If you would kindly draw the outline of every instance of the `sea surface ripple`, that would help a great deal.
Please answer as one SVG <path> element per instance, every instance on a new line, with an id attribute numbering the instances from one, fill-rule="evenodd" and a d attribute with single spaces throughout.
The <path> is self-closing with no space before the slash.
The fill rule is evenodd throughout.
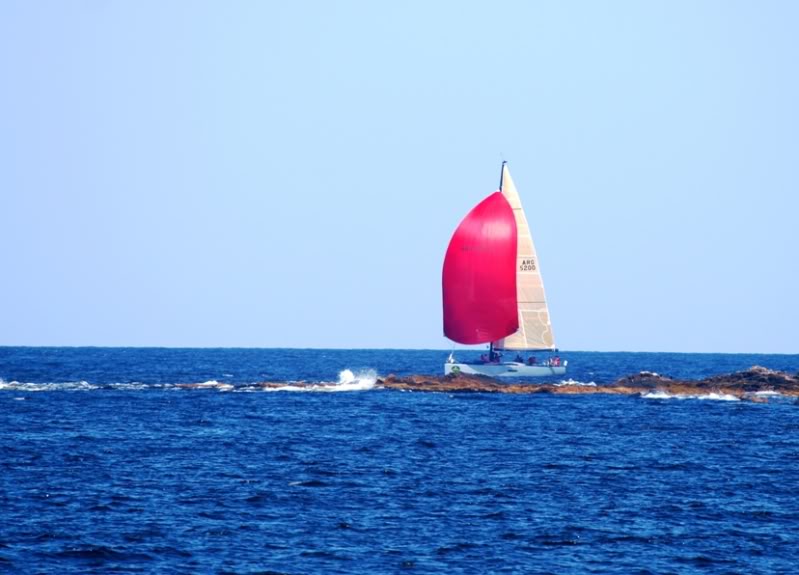
<path id="1" fill-rule="evenodd" d="M 347 393 L 225 393 L 217 387 L 186 390 L 173 384 L 226 380 L 234 390 L 259 380 L 337 382 L 341 370 L 406 373 L 438 371 L 446 353 L 429 351 L 189 350 L 136 350 L 0 348 L 0 515 L 0 573 L 271 573 L 276 574 L 381 573 L 794 573 L 799 562 L 799 407 L 793 404 L 649 399 L 639 397 L 404 393 L 377 389 Z M 602 382 L 641 368 L 695 378 L 758 364 L 797 371 L 798 356 L 715 356 L 707 355 L 566 353 L 576 380 Z"/>

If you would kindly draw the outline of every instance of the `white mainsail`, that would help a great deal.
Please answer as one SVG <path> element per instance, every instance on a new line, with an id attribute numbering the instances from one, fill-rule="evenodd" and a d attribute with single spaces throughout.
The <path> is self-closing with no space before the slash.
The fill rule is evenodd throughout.
<path id="1" fill-rule="evenodd" d="M 513 209 L 517 228 L 517 259 L 516 278 L 517 302 L 519 317 L 519 331 L 493 343 L 496 350 L 534 350 L 555 349 L 555 347 L 539 264 L 529 227 L 518 193 L 509 172 L 507 165 L 503 162 L 500 190 Z"/>

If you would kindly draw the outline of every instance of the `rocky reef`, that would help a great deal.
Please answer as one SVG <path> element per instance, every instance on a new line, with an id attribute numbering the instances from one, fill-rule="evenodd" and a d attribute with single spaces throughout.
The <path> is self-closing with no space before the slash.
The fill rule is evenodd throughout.
<path id="1" fill-rule="evenodd" d="M 767 392 L 775 392 L 785 395 L 799 396 L 799 374 L 792 375 L 785 372 L 773 370 L 759 366 L 754 366 L 746 370 L 729 374 L 718 375 L 699 380 L 678 380 L 662 375 L 645 371 L 619 379 L 612 385 L 649 389 L 657 389 L 667 391 L 671 389 L 684 389 L 688 391 L 726 393 L 737 396 L 742 396 L 748 393 Z"/>
<path id="2" fill-rule="evenodd" d="M 769 397 L 799 397 L 799 375 L 794 375 L 753 365 L 749 370 L 709 377 L 701 380 L 682 380 L 646 371 L 623 377 L 612 383 L 601 385 L 591 385 L 563 383 L 544 383 L 540 384 L 520 383 L 508 383 L 482 376 L 459 374 L 443 376 L 415 375 L 402 377 L 390 375 L 377 381 L 378 386 L 388 389 L 429 392 L 482 392 L 519 394 L 542 393 L 571 394 L 606 394 L 633 395 L 660 394 L 678 397 L 713 395 L 755 401 L 767 401 Z"/>

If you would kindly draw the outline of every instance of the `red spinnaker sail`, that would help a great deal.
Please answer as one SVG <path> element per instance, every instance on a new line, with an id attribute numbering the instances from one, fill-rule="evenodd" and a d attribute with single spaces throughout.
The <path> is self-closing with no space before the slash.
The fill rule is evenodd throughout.
<path id="1" fill-rule="evenodd" d="M 513 210 L 501 192 L 495 192 L 475 207 L 462 221 L 452 237 L 445 258 L 443 270 L 443 293 L 444 335 L 457 343 L 470 344 L 486 343 L 514 333 L 519 328 L 517 308 L 516 280 L 517 232 Z"/>

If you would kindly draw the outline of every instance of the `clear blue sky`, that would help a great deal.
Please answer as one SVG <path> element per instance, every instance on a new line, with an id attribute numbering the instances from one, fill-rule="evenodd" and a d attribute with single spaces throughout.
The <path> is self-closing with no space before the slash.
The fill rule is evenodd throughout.
<path id="1" fill-rule="evenodd" d="M 441 327 L 440 268 L 450 235 L 467 210 L 497 187 L 501 155 L 508 160 L 534 230 L 558 344 L 564 349 L 599 350 L 799 352 L 799 263 L 799 3 L 790 1 L 544 2 L 382 2 L 8 1 L 0 2 L 0 345 L 74 345 L 449 348 Z"/>

